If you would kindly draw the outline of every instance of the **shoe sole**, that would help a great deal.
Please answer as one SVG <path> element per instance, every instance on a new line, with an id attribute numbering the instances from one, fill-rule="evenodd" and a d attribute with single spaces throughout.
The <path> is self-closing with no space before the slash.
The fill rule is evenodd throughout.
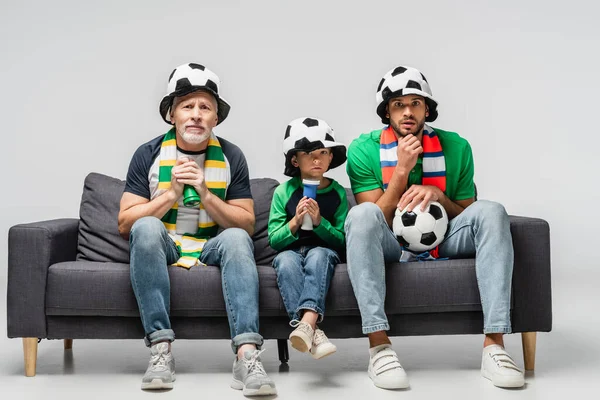
<path id="1" fill-rule="evenodd" d="M 278 394 L 276 388 L 269 385 L 263 385 L 258 389 L 251 389 L 244 387 L 243 382 L 235 379 L 231 382 L 230 387 L 237 390 L 242 390 L 243 395 L 248 396 L 257 396 L 274 395 Z"/>
<path id="2" fill-rule="evenodd" d="M 293 335 L 295 336 L 290 336 L 289 339 L 293 348 L 303 353 L 304 353 L 310 350 L 310 345 L 306 344 L 310 342 L 309 338 L 305 338 L 300 335 Z"/>
<path id="3" fill-rule="evenodd" d="M 495 377 L 491 374 L 487 373 L 483 368 L 481 371 L 483 377 L 491 381 L 494 386 L 504 388 L 518 388 L 524 386 L 525 382 L 523 377 L 511 377 L 495 376 Z"/>
<path id="4" fill-rule="evenodd" d="M 143 390 L 153 390 L 168 389 L 172 389 L 174 385 L 172 384 L 175 380 L 175 376 L 173 374 L 172 381 L 170 382 L 164 382 L 162 379 L 158 378 L 154 379 L 150 382 L 146 382 L 142 383 L 141 388 Z"/>
<path id="5" fill-rule="evenodd" d="M 334 346 L 328 350 L 317 353 L 316 354 L 311 352 L 311 356 L 315 359 L 321 359 L 335 353 L 337 350 L 338 349 Z"/>
<path id="6" fill-rule="evenodd" d="M 373 382 L 376 387 L 384 389 L 391 389 L 389 390 L 398 389 L 405 389 L 410 387 L 409 383 L 408 378 L 406 378 L 397 382 L 390 383 L 380 382 L 379 383 L 375 380 L 378 379 L 373 375 L 371 371 L 369 371 L 369 376 Z"/>

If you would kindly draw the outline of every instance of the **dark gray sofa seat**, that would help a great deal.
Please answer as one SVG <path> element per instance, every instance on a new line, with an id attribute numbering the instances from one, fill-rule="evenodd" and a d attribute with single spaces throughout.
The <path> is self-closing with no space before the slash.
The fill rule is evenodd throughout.
<path id="1" fill-rule="evenodd" d="M 85 180 L 79 219 L 61 219 L 13 226 L 9 233 L 7 324 L 8 336 L 12 338 L 39 338 L 62 339 L 93 338 L 140 338 L 144 335 L 129 278 L 129 264 L 128 243 L 117 234 L 117 214 L 124 181 L 92 172 Z M 390 335 L 473 334 L 482 332 L 482 314 L 473 258 L 430 262 L 397 263 L 386 266 L 387 291 L 386 309 L 391 325 Z M 552 327 L 549 228 L 545 220 L 511 216 L 511 230 L 515 251 L 511 316 L 513 332 L 548 332 Z M 189 269 L 170 267 L 172 323 L 178 339 L 229 338 L 229 330 L 220 283 L 220 272 L 217 267 L 209 266 Z M 285 341 L 289 333 L 288 319 L 277 287 L 275 271 L 270 264 L 276 252 L 268 246 L 267 227 L 271 196 L 278 182 L 268 178 L 250 180 L 255 203 L 256 231 L 253 237 L 260 284 L 260 333 L 267 339 L 280 339 L 280 360 L 287 361 Z M 326 317 L 322 325 L 331 338 L 362 337 L 360 315 L 344 263 L 336 267 L 327 299 Z M 350 205 L 356 204 L 348 190 Z"/>

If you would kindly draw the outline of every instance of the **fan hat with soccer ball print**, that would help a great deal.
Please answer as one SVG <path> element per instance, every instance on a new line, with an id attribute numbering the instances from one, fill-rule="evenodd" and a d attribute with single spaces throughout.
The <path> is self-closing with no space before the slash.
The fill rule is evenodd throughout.
<path id="1" fill-rule="evenodd" d="M 386 107 L 390 99 L 396 97 L 412 94 L 418 95 L 424 97 L 429 110 L 429 114 L 426 118 L 426 122 L 434 122 L 438 115 L 437 108 L 438 103 L 433 97 L 429 84 L 423 74 L 418 70 L 414 68 L 406 66 L 399 66 L 387 72 L 381 80 L 378 86 L 376 95 L 377 107 L 377 113 L 385 125 L 390 123 Z"/>
<path id="2" fill-rule="evenodd" d="M 317 149 L 325 148 L 329 148 L 333 155 L 328 171 L 346 162 L 346 146 L 335 141 L 333 129 L 324 121 L 320 119 L 303 117 L 294 120 L 289 123 L 286 129 L 284 140 L 283 149 L 285 157 L 285 166 L 284 175 L 292 177 L 299 176 L 300 172 L 299 168 L 292 165 L 291 160 L 297 151 L 302 151 L 311 152 Z"/>
<path id="3" fill-rule="evenodd" d="M 211 93 L 216 100 L 218 105 L 217 114 L 218 118 L 217 125 L 224 121 L 228 115 L 230 110 L 230 105 L 219 95 L 220 84 L 220 80 L 218 76 L 207 68 L 202 65 L 194 63 L 186 63 L 174 69 L 169 77 L 167 88 L 167 93 L 160 103 L 159 110 L 161 116 L 168 124 L 172 124 L 170 117 L 171 109 L 175 98 L 185 96 L 193 92 L 200 91 Z"/>

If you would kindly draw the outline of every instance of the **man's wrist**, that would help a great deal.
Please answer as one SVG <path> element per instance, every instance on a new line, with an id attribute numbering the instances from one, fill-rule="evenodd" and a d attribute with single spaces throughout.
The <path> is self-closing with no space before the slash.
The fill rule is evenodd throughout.
<path id="1" fill-rule="evenodd" d="M 398 177 L 407 178 L 410 173 L 410 169 L 407 169 L 403 166 L 399 166 L 398 164 L 395 169 L 395 175 Z"/>
<path id="2" fill-rule="evenodd" d="M 210 197 L 211 193 L 205 183 L 202 183 L 196 190 L 201 198 L 201 199 L 205 201 Z"/>

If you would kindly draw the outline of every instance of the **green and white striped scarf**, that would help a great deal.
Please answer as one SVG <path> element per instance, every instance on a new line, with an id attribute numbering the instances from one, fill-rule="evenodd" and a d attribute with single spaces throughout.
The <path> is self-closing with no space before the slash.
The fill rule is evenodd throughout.
<path id="1" fill-rule="evenodd" d="M 208 240 L 216 235 L 219 227 L 205 210 L 202 203 L 199 204 L 198 225 L 198 231 L 192 233 L 178 234 L 176 228 L 178 208 L 177 201 L 170 210 L 161 218 L 170 236 L 176 244 L 180 253 L 180 258 L 174 265 L 189 268 L 199 263 L 198 259 L 201 254 L 204 245 Z M 227 177 L 229 173 L 220 144 L 213 132 L 207 146 L 204 164 L 204 176 L 207 187 L 214 194 L 224 201 L 227 188 Z M 176 164 L 177 152 L 175 127 L 165 134 L 161 147 L 157 191 L 157 195 L 171 188 L 171 168 Z"/>

